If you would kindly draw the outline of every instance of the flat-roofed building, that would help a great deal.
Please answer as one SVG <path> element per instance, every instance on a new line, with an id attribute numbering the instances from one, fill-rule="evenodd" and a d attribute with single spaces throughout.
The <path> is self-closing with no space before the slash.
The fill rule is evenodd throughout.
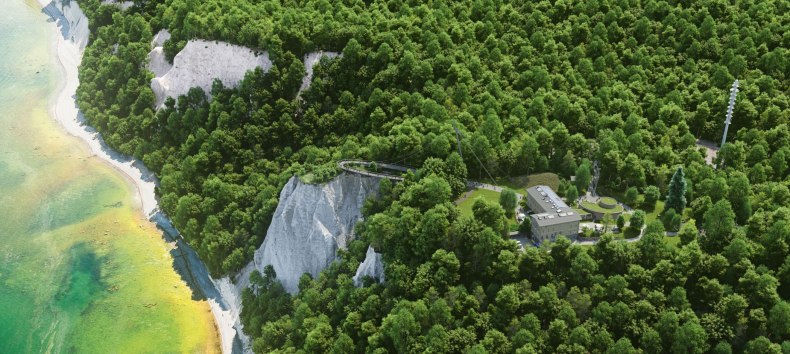
<path id="1" fill-rule="evenodd" d="M 530 215 L 532 236 L 535 241 L 542 242 L 547 240 L 554 241 L 558 236 L 562 235 L 572 237 L 577 235 L 581 219 L 580 215 L 571 208 L 548 186 L 540 185 L 527 188 L 527 205 L 534 214 Z"/>

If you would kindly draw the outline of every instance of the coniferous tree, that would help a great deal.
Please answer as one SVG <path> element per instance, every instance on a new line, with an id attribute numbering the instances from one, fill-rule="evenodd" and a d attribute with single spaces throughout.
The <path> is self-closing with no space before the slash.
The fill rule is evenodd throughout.
<path id="1" fill-rule="evenodd" d="M 674 209 L 681 216 L 686 206 L 686 183 L 682 167 L 679 167 L 674 174 L 669 184 L 669 188 L 665 205 L 665 210 Z"/>

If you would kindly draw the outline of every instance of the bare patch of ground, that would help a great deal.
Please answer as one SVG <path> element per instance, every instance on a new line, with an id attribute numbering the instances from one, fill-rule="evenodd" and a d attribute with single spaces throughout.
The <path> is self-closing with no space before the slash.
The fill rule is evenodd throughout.
<path id="1" fill-rule="evenodd" d="M 714 161 L 717 155 L 719 148 L 715 143 L 707 140 L 698 139 L 696 142 L 696 146 L 705 150 L 705 160 L 709 165 L 713 165 L 713 161 Z"/>

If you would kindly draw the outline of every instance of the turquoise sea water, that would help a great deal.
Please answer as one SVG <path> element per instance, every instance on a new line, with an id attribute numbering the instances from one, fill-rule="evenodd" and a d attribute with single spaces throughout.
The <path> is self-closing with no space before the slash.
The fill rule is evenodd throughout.
<path id="1" fill-rule="evenodd" d="M 33 0 L 1 0 L 0 5 L 0 353 L 216 352 L 218 345 L 213 321 L 206 302 L 192 300 L 192 293 L 176 273 L 161 233 L 143 218 L 133 196 L 135 192 L 122 175 L 89 154 L 81 141 L 64 133 L 48 113 L 48 108 L 57 88 L 61 73 L 56 65 L 51 44 L 52 28 Z"/>

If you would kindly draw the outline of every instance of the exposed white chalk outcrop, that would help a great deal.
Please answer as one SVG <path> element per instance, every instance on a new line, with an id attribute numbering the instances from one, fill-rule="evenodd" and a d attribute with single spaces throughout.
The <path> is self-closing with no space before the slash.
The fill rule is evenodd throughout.
<path id="1" fill-rule="evenodd" d="M 164 42 L 170 39 L 171 35 L 165 28 L 156 34 L 152 41 L 152 49 L 148 56 L 149 60 L 148 68 L 155 76 L 151 83 L 151 87 L 155 94 L 156 100 L 155 106 L 160 107 L 168 97 L 177 97 L 186 93 L 193 87 L 199 87 L 209 94 L 214 79 L 219 79 L 227 87 L 236 87 L 248 71 L 260 66 L 265 73 L 273 66 L 266 52 L 259 54 L 248 48 L 217 41 L 195 40 L 189 41 L 182 51 L 177 54 L 171 64 L 166 60 L 163 49 Z M 315 66 L 324 57 L 331 59 L 341 57 L 341 53 L 325 51 L 307 53 L 304 58 L 305 72 L 298 94 L 309 88 L 312 81 Z"/>
<path id="2" fill-rule="evenodd" d="M 367 197 L 378 194 L 379 179 L 354 174 L 344 173 L 328 183 L 320 185 L 305 184 L 294 176 L 281 191 L 279 202 L 263 244 L 255 253 L 255 268 L 262 272 L 265 265 L 272 265 L 279 280 L 287 291 L 293 294 L 297 292 L 299 279 L 305 273 L 316 276 L 336 259 L 337 248 L 345 249 L 349 241 L 353 239 L 353 231 L 355 224 L 362 218 L 361 211 Z"/>
<path id="3" fill-rule="evenodd" d="M 170 40 L 171 36 L 170 32 L 166 29 L 161 29 L 153 38 L 151 43 L 152 47 L 161 47 L 163 46 L 165 41 Z"/>
<path id="4" fill-rule="evenodd" d="M 307 89 L 308 89 L 312 81 L 313 75 L 313 70 L 315 65 L 324 57 L 331 59 L 341 56 L 342 55 L 336 52 L 321 51 L 316 52 L 312 52 L 305 55 L 304 60 L 305 70 L 306 74 L 302 81 L 299 91 L 300 94 Z"/>
<path id="5" fill-rule="evenodd" d="M 76 1 L 69 1 L 55 0 L 47 2 L 46 0 L 38 0 L 42 7 L 42 11 L 47 15 L 55 22 L 62 37 L 71 44 L 74 45 L 79 53 L 83 52 L 87 45 L 90 33 L 88 20 Z"/>
<path id="6" fill-rule="evenodd" d="M 167 97 L 176 97 L 186 94 L 192 87 L 200 87 L 209 95 L 214 79 L 218 79 L 227 87 L 236 87 L 248 71 L 260 67 L 263 71 L 267 71 L 271 68 L 272 64 L 268 57 L 268 53 L 264 52 L 259 54 L 248 48 L 218 41 L 192 40 L 174 57 L 172 68 L 162 75 L 152 79 L 151 87 L 156 97 L 156 107 L 161 106 Z M 163 66 L 156 69 L 163 69 Z"/>
<path id="7" fill-rule="evenodd" d="M 172 69 L 172 65 L 166 59 L 163 48 L 164 42 L 171 38 L 171 34 L 165 29 L 161 29 L 154 37 L 151 44 L 153 48 L 148 55 L 149 60 L 148 65 L 149 70 L 153 72 L 156 77 L 162 77 L 169 71 Z"/>
<path id="8" fill-rule="evenodd" d="M 242 300 L 241 295 L 244 289 L 249 287 L 249 276 L 255 268 L 253 262 L 250 262 L 236 275 L 234 283 L 228 275 L 219 279 L 212 279 L 215 288 L 216 288 L 220 298 L 224 300 L 226 307 L 220 314 L 223 324 L 232 324 L 232 328 L 240 343 L 240 351 L 244 353 L 252 353 L 251 342 L 249 336 L 244 333 L 242 324 L 240 318 L 242 307 Z"/>
<path id="9" fill-rule="evenodd" d="M 101 3 L 103 5 L 116 6 L 122 10 L 126 10 L 134 5 L 134 1 L 127 1 L 107 0 L 102 0 Z"/>
<path id="10" fill-rule="evenodd" d="M 367 276 L 376 279 L 381 283 L 385 282 L 384 267 L 382 259 L 382 254 L 375 252 L 372 246 L 369 246 L 364 261 L 359 266 L 353 279 L 355 286 L 360 287 L 363 285 L 363 279 Z"/>
<path id="11" fill-rule="evenodd" d="M 156 47 L 149 52 L 149 62 L 148 64 L 149 70 L 153 72 L 156 77 L 163 77 L 166 73 L 172 69 L 172 64 L 169 63 L 166 58 L 163 49 L 164 48 L 160 46 Z"/>

